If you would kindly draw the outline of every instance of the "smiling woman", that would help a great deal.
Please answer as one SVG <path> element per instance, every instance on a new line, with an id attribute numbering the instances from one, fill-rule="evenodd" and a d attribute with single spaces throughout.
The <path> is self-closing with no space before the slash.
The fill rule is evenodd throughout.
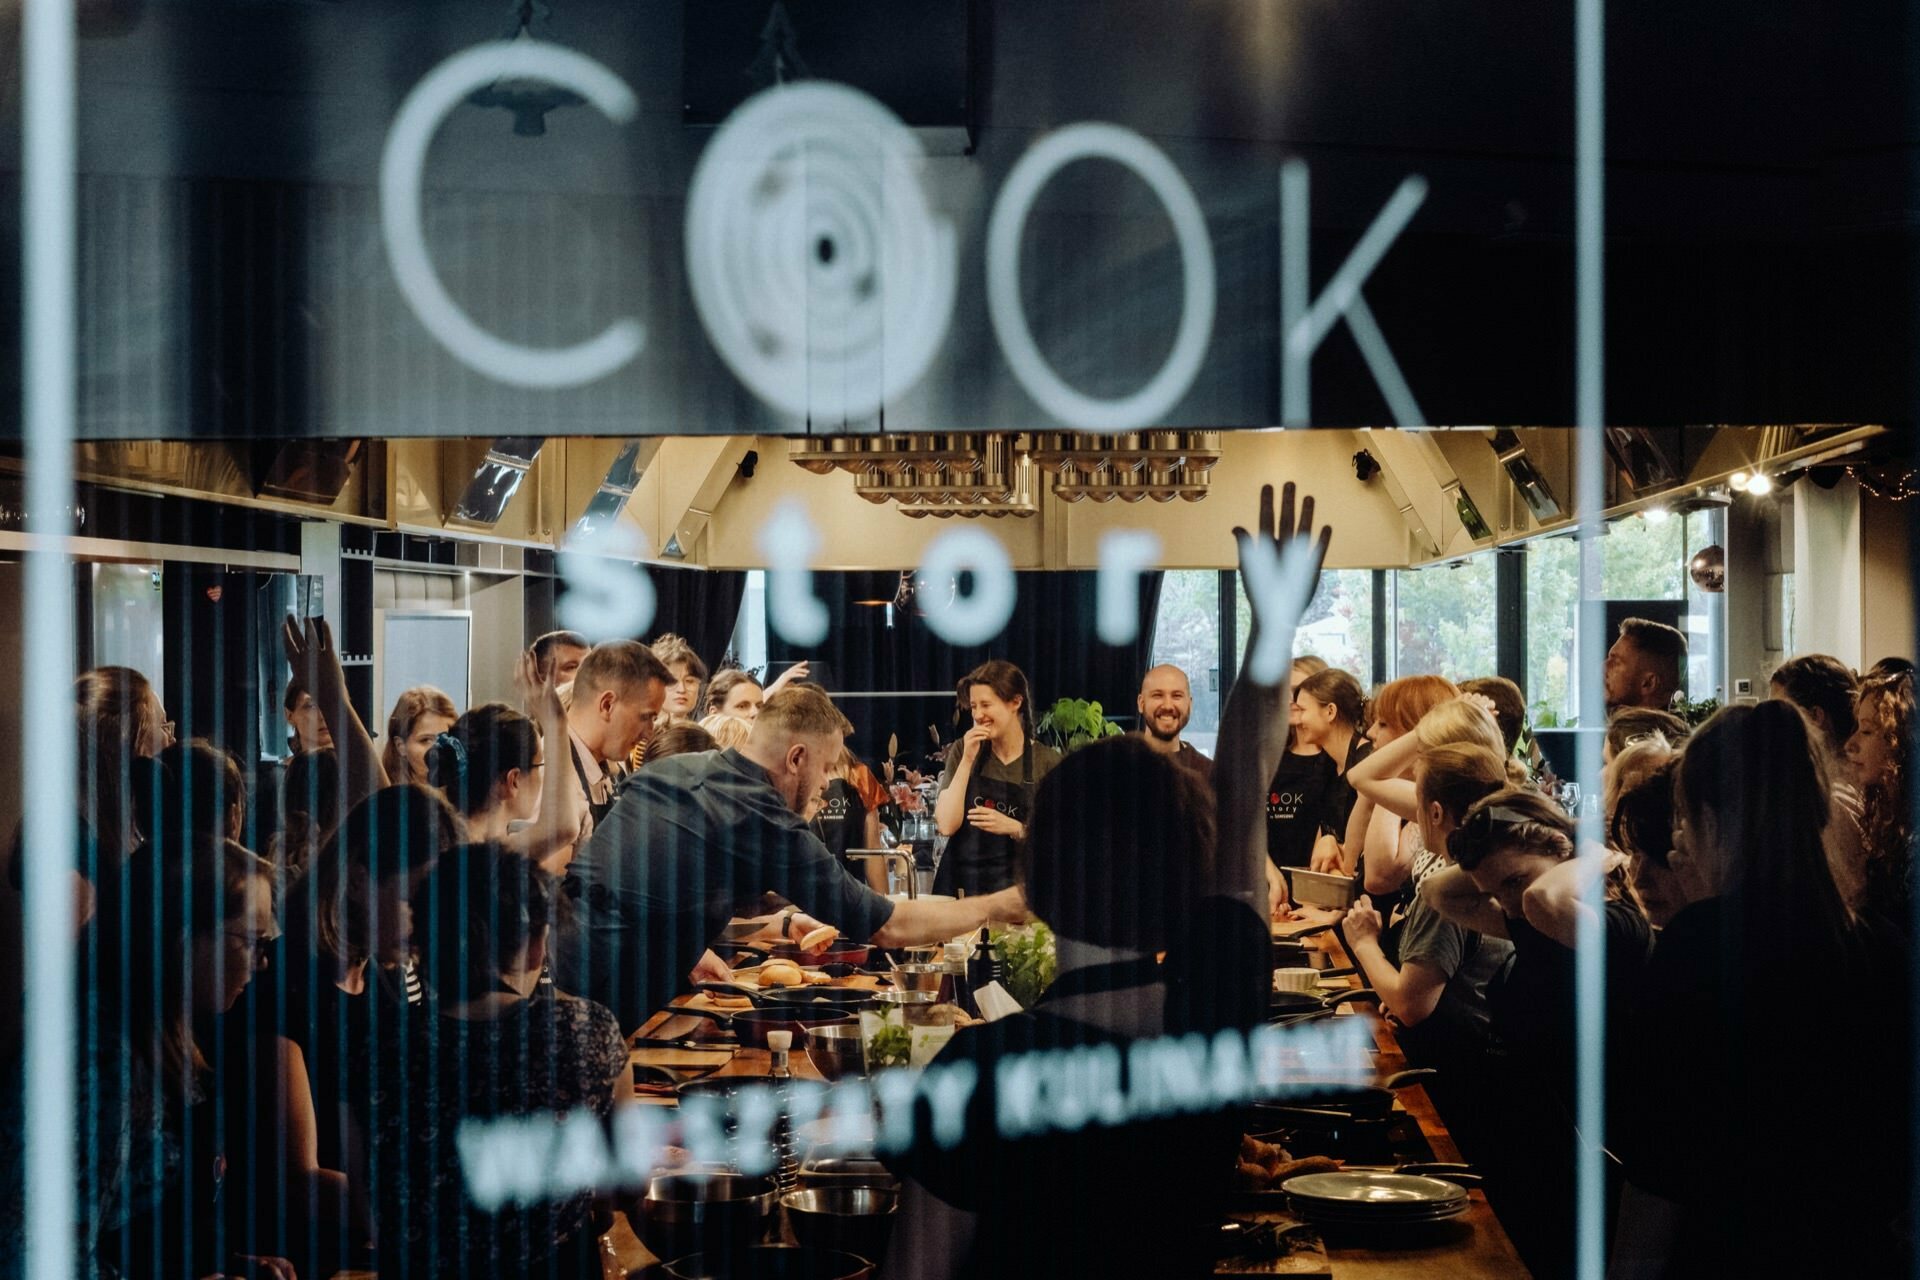
<path id="1" fill-rule="evenodd" d="M 960 889 L 970 896 L 997 891 L 1014 883 L 1017 842 L 1024 838 L 1034 788 L 1061 759 L 1060 753 L 1033 739 L 1029 684 L 1022 670 L 1007 661 L 993 659 L 969 672 L 956 690 L 972 724 L 961 740 L 949 749 L 935 809 L 936 826 L 949 840 L 936 871 L 935 893 L 950 894 Z"/>

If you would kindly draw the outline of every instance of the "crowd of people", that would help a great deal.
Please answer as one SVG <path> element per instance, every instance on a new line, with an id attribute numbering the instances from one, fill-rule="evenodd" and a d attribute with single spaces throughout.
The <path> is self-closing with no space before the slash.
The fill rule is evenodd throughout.
<path id="1" fill-rule="evenodd" d="M 1576 1157 L 1601 1147 L 1613 1268 L 1621 1277 L 1765 1272 L 1780 1194 L 1731 1173 L 1777 1159 L 1789 1134 L 1819 1147 L 1823 1168 L 1813 1207 L 1845 1275 L 1893 1274 L 1907 1263 L 1908 963 L 1912 918 L 1914 667 L 1892 658 L 1861 674 L 1826 655 L 1797 656 L 1773 673 L 1769 698 L 1690 725 L 1672 712 L 1687 658 L 1681 631 L 1630 618 L 1605 655 L 1603 846 L 1589 849 L 1544 774 L 1520 689 L 1507 679 L 1405 674 L 1376 690 L 1308 655 L 1270 684 L 1247 665 L 1232 687 L 1211 760 L 1183 738 L 1194 707 L 1187 673 L 1159 665 L 1141 676 L 1137 732 L 1064 755 L 1036 737 L 1027 675 L 998 659 L 965 674 L 932 808 L 942 843 L 932 895 L 889 895 L 885 860 L 853 856 L 893 844 L 894 792 L 848 746 L 853 727 L 800 663 L 769 685 L 737 668 L 713 673 L 681 637 L 597 642 L 564 630 L 539 637 L 515 668 L 518 699 L 459 709 L 437 688 L 401 692 L 378 745 L 355 710 L 325 622 L 286 625 L 288 748 L 275 795 L 251 796 L 248 772 L 213 743 L 178 740 L 151 683 L 126 667 L 89 670 L 75 685 L 82 818 L 68 928 L 79 961 L 75 1242 L 87 1274 L 322 1276 L 369 1265 L 391 1275 L 596 1275 L 608 1203 L 589 1194 L 484 1214 L 463 1196 L 457 1138 L 464 1120 L 585 1109 L 605 1118 L 632 1095 L 625 1040 L 693 983 L 730 976 L 716 948 L 730 918 L 773 894 L 792 940 L 832 929 L 883 948 L 930 944 L 1038 915 L 1056 932 L 1059 976 L 1035 1009 L 958 1033 L 945 1052 L 988 1073 L 1007 1054 L 1251 1026 L 1267 1013 L 1270 923 L 1303 917 L 1290 878 L 1302 869 L 1350 878 L 1362 893 L 1333 923 L 1468 1158 L 1482 1168 L 1500 1221 L 1536 1275 L 1572 1274 Z M 900 1157 L 904 1207 L 884 1275 L 1200 1274 L 1233 1168 L 1236 1117 L 1191 1117 L 1016 1143 L 1000 1137 L 983 1091 L 959 1147 Z M 1576 957 L 1605 940 L 1607 1132 L 1579 1129 Z M 1289 485 L 1277 516 L 1269 494 L 1241 553 L 1325 555 Z M 0 1236 L 21 1240 L 23 1097 L 7 1091 Z M 1304 599 L 1258 606 L 1255 627 L 1290 631 Z M 1786 1116 L 1844 1087 L 1854 1106 Z M 23 1038 L 15 1009 L 4 1050 L 16 1062 Z M 10 870 L 50 855 L 15 843 Z"/>

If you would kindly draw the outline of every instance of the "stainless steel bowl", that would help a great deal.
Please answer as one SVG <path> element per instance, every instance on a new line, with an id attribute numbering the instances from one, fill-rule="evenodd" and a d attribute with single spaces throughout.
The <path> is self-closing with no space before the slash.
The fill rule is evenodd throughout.
<path id="1" fill-rule="evenodd" d="M 796 1240 L 805 1245 L 832 1250 L 844 1250 L 877 1262 L 883 1259 L 896 1216 L 898 1196 L 895 1190 L 871 1186 L 840 1186 L 788 1192 L 780 1199 Z"/>
<path id="2" fill-rule="evenodd" d="M 891 973 L 893 983 L 898 990 L 908 991 L 940 992 L 949 972 L 944 965 L 939 963 L 903 963 L 893 966 Z"/>
<path id="3" fill-rule="evenodd" d="M 651 1178 L 633 1221 L 644 1244 L 659 1258 L 675 1258 L 703 1252 L 713 1257 L 734 1255 L 764 1240 L 773 1223 L 777 1194 L 771 1178 L 721 1172 L 660 1175 Z"/>
<path id="4" fill-rule="evenodd" d="M 807 1029 L 805 1033 L 805 1047 L 808 1059 L 824 1078 L 830 1081 L 867 1075 L 862 1030 L 859 1025 L 830 1024 Z"/>
<path id="5" fill-rule="evenodd" d="M 873 992 L 876 1003 L 885 1006 L 913 1007 L 931 1005 L 938 1002 L 938 993 L 934 991 L 910 990 L 881 990 Z"/>

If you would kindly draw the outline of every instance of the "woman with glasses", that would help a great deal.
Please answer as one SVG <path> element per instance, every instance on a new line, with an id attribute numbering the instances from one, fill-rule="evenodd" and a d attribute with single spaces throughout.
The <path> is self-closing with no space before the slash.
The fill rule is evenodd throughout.
<path id="1" fill-rule="evenodd" d="M 1467 929 L 1513 941 L 1514 962 L 1489 992 L 1492 1029 L 1509 1054 L 1497 1087 L 1508 1104 L 1489 1160 L 1510 1196 L 1500 1218 L 1536 1276 L 1572 1275 L 1575 1231 L 1573 1170 L 1580 1139 L 1575 1127 L 1578 1077 L 1575 968 L 1583 918 L 1598 924 L 1605 939 L 1608 1045 L 1616 1057 L 1625 1041 L 1626 1012 L 1637 990 L 1651 944 L 1651 928 L 1625 888 L 1624 856 L 1607 852 L 1576 859 L 1575 823 L 1555 802 L 1534 790 L 1508 787 L 1475 803 L 1446 843 L 1455 865 L 1432 873 L 1421 886 L 1421 894 L 1442 916 Z M 1603 879 L 1598 917 L 1584 899 L 1596 876 Z M 1618 1166 L 1609 1164 L 1608 1195 L 1618 1194 Z"/>
<path id="2" fill-rule="evenodd" d="M 152 839 L 100 877 L 99 911 L 83 941 L 74 1084 L 89 1121 L 75 1128 L 74 1225 L 77 1275 L 151 1275 L 162 1258 L 167 1273 L 199 1276 L 233 1270 L 292 1280 L 292 1270 L 281 1259 L 241 1259 L 220 1248 L 212 1226 L 226 1166 L 205 1106 L 208 1064 L 199 1030 L 230 1008 L 256 978 L 263 951 L 275 935 L 273 876 L 269 864 L 231 841 L 204 835 L 190 840 Z M 22 1234 L 24 1120 L 17 1091 L 8 1090 L 0 1131 L 0 1274 L 17 1271 Z M 237 1168 L 229 1184 L 246 1180 Z"/>
<path id="3" fill-rule="evenodd" d="M 521 657 L 515 674 L 525 703 L 542 712 L 539 724 L 505 703 L 490 703 L 469 709 L 429 749 L 426 759 L 428 777 L 463 819 L 467 840 L 498 842 L 538 862 L 571 849 L 587 822 L 586 799 L 566 764 L 549 769 L 545 743 L 567 751 L 570 729 L 551 676 L 542 677 L 530 652 Z"/>

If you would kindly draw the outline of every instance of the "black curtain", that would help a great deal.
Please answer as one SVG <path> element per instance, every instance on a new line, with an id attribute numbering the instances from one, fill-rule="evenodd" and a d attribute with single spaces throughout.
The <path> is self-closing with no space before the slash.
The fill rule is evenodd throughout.
<path id="1" fill-rule="evenodd" d="M 644 639 L 650 642 L 669 631 L 686 639 L 712 671 L 717 671 L 732 641 L 746 587 L 746 572 L 667 568 L 647 566 L 657 594 L 656 611 L 652 627 Z"/>
<path id="2" fill-rule="evenodd" d="M 891 599 L 899 582 L 897 572 L 815 573 L 813 587 L 833 618 L 828 636 L 820 647 L 794 647 L 769 628 L 769 657 L 776 673 L 787 662 L 808 659 L 830 692 L 840 694 L 925 692 L 926 698 L 842 698 L 840 703 L 856 726 L 856 750 L 870 759 L 882 754 L 887 734 L 897 733 L 902 744 L 925 745 L 928 723 L 937 724 L 944 739 L 955 737 L 952 689 L 962 675 L 991 657 L 1012 661 L 1028 676 L 1036 721 L 1058 697 L 1098 700 L 1111 718 L 1133 718 L 1140 678 L 1148 666 L 1163 575 L 1157 571 L 1141 575 L 1138 631 L 1132 644 L 1107 646 L 1095 635 L 1097 574 L 1091 571 L 1033 571 L 1016 573 L 1017 605 L 1005 631 L 985 646 L 955 647 L 935 637 L 923 618 L 896 613 L 889 628 L 886 607 L 854 602 Z"/>
<path id="3" fill-rule="evenodd" d="M 278 630 L 262 628 L 257 605 L 258 595 L 274 575 L 196 563 L 166 562 L 163 577 L 163 660 L 168 714 L 175 720 L 178 739 L 204 738 L 234 754 L 253 787 L 243 844 L 262 850 L 273 826 L 279 798 L 267 793 L 272 773 L 258 769 L 263 754 L 278 755 L 285 744 L 262 742 L 260 709 L 264 697 L 279 705 L 280 688 L 262 691 L 261 648 L 270 644 L 277 662 Z"/>

